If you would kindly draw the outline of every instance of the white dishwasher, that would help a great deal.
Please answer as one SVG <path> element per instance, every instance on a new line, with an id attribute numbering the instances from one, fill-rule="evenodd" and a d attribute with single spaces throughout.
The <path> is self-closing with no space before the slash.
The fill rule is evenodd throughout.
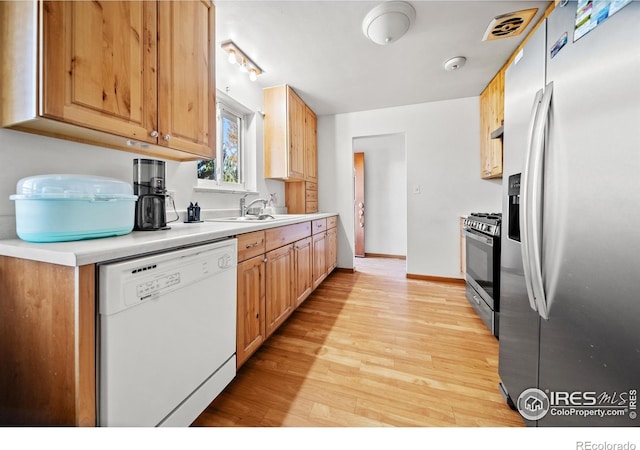
<path id="1" fill-rule="evenodd" d="M 98 422 L 100 426 L 189 426 L 235 376 L 237 246 L 236 238 L 99 266 L 99 315 Z"/>

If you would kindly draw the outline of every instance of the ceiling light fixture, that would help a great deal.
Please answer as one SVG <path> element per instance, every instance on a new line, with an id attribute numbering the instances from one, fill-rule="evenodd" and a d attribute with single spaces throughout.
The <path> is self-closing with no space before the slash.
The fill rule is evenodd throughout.
<path id="1" fill-rule="evenodd" d="M 221 48 L 229 54 L 228 61 L 232 64 L 239 64 L 239 68 L 241 72 L 248 73 L 251 81 L 256 81 L 258 75 L 262 74 L 263 70 L 254 62 L 232 41 L 228 40 L 221 44 Z"/>
<path id="2" fill-rule="evenodd" d="M 381 4 L 373 8 L 364 18 L 362 25 L 363 32 L 367 38 L 377 44 L 386 45 L 393 43 L 402 37 L 409 29 L 415 20 L 416 12 L 412 5 L 406 2 L 398 1 L 389 1 Z"/>

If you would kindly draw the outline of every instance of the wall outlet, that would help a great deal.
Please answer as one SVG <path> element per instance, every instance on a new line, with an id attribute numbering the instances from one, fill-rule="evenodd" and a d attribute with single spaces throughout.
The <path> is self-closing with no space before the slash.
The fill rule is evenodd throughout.
<path id="1" fill-rule="evenodd" d="M 175 202 L 175 196 L 176 192 L 175 191 L 167 190 L 166 192 L 165 203 L 165 207 L 166 211 L 173 211 L 174 206 L 173 202 Z"/>

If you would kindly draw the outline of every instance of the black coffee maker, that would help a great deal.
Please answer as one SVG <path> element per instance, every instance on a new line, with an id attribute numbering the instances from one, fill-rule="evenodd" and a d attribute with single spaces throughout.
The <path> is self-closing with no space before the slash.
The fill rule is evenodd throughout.
<path id="1" fill-rule="evenodd" d="M 166 225 L 166 213 L 165 200 L 166 196 L 165 173 L 165 162 L 156 160 L 146 159 L 134 159 L 133 174 L 133 180 L 134 194 L 138 196 L 135 212 L 135 230 L 154 230 L 169 229 Z"/>

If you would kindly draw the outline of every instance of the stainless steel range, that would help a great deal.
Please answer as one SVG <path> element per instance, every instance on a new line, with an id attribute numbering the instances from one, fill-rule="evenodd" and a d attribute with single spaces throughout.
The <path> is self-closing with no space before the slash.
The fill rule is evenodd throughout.
<path id="1" fill-rule="evenodd" d="M 471 213 L 464 222 L 464 228 L 466 239 L 466 297 L 493 334 L 498 338 L 500 275 L 500 247 L 501 213 Z"/>

